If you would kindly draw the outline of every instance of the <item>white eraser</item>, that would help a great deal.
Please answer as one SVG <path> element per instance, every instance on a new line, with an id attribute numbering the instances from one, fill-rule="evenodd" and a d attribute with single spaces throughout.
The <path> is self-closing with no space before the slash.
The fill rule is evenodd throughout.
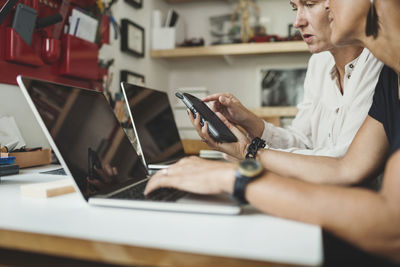
<path id="1" fill-rule="evenodd" d="M 75 192 L 75 189 L 73 185 L 72 179 L 68 178 L 69 179 L 64 179 L 50 182 L 30 184 L 21 186 L 20 189 L 22 195 L 25 196 L 44 198 L 46 198 L 61 195 Z"/>

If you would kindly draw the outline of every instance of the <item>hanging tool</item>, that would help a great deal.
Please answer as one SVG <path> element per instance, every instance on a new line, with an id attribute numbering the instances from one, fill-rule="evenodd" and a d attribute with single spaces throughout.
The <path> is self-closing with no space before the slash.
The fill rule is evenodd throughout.
<path id="1" fill-rule="evenodd" d="M 55 39 L 59 40 L 63 32 L 64 26 L 66 22 L 67 16 L 69 12 L 70 4 L 70 0 L 63 0 L 60 8 L 59 13 L 60 14 L 62 18 L 62 22 L 58 23 L 54 26 L 52 34 L 52 38 Z"/>
<path id="2" fill-rule="evenodd" d="M 118 39 L 119 34 L 120 30 L 120 26 L 119 25 L 116 21 L 112 13 L 111 8 L 118 0 L 113 0 L 108 3 L 108 4 L 104 9 L 104 14 L 108 15 L 110 18 L 110 23 L 112 24 L 114 31 L 114 38 L 115 40 Z"/>
<path id="3" fill-rule="evenodd" d="M 63 18 L 61 14 L 57 13 L 56 14 L 46 17 L 38 19 L 36 22 L 36 29 L 40 29 L 56 24 L 60 22 L 62 22 Z"/>
<path id="4" fill-rule="evenodd" d="M 101 0 L 97 0 L 97 2 L 96 3 L 101 13 L 102 11 L 103 13 L 104 7 L 103 2 Z"/>

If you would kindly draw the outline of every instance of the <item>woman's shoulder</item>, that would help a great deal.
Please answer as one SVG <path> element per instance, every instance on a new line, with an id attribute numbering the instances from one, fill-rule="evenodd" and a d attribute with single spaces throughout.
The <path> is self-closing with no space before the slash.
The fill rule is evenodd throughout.
<path id="1" fill-rule="evenodd" d="M 330 63 L 334 61 L 334 59 L 331 53 L 327 51 L 322 52 L 318 53 L 312 55 L 310 58 L 310 63 L 318 64 L 329 63 Z"/>
<path id="2" fill-rule="evenodd" d="M 311 70 L 318 71 L 322 71 L 325 69 L 330 70 L 334 65 L 335 64 L 334 59 L 331 53 L 329 52 L 321 52 L 317 54 L 313 54 L 310 58 L 308 65 L 308 69 Z"/>

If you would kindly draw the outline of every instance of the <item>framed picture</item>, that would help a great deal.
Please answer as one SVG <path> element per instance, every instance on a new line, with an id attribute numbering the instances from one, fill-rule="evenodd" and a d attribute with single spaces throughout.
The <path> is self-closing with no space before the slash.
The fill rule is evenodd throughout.
<path id="1" fill-rule="evenodd" d="M 127 3 L 135 8 L 142 8 L 143 2 L 143 0 L 125 0 L 126 4 Z"/>
<path id="2" fill-rule="evenodd" d="M 301 102 L 303 98 L 304 84 L 306 73 L 306 68 L 284 68 L 280 69 L 261 69 L 261 92 L 262 106 L 295 106 Z"/>
<path id="3" fill-rule="evenodd" d="M 121 70 L 120 74 L 120 78 L 121 82 L 125 82 L 136 85 L 143 86 L 145 85 L 145 78 L 143 75 L 132 72 L 131 71 Z"/>
<path id="4" fill-rule="evenodd" d="M 145 32 L 144 28 L 127 19 L 121 19 L 121 51 L 126 52 L 134 56 L 139 57 L 145 57 Z"/>

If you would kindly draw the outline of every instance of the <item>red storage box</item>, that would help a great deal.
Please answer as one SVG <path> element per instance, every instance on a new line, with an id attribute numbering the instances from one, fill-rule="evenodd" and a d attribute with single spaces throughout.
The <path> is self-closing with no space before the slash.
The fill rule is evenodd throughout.
<path id="1" fill-rule="evenodd" d="M 95 44 L 79 38 L 68 34 L 63 36 L 62 43 L 63 48 L 61 65 L 60 66 L 60 74 L 65 75 L 81 78 L 93 80 L 97 80 L 99 72 L 98 69 L 98 59 L 99 49 L 97 45 Z"/>
<path id="2" fill-rule="evenodd" d="M 40 56 L 42 54 L 40 53 L 41 49 L 41 41 L 37 34 L 33 34 L 32 47 L 27 44 L 19 35 L 13 28 L 6 28 L 5 37 L 6 37 L 5 44 L 5 59 L 12 62 L 34 66 L 40 66 L 45 65 Z"/>

